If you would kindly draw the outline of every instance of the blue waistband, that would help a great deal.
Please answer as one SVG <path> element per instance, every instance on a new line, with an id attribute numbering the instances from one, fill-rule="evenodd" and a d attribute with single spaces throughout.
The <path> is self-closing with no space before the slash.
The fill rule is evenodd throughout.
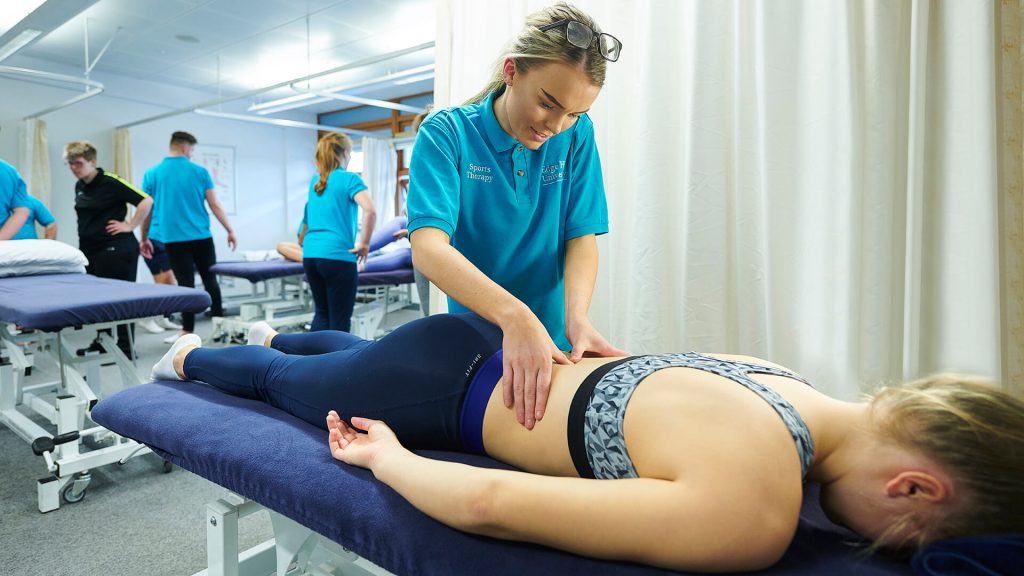
<path id="1" fill-rule="evenodd" d="M 466 450 L 479 454 L 486 455 L 483 442 L 483 424 L 485 411 L 491 395 L 501 378 L 503 370 L 503 353 L 500 349 L 487 358 L 475 373 L 468 387 L 461 409 L 459 432 L 462 443 Z"/>

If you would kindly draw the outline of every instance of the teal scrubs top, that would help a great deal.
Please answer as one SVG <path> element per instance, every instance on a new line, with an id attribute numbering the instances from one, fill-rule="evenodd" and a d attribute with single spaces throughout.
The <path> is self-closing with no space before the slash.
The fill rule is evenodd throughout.
<path id="1" fill-rule="evenodd" d="M 410 168 L 410 189 L 408 198 L 409 232 L 426 227 L 438 228 L 448 234 L 454 247 L 490 278 L 526 304 L 537 315 L 560 350 L 572 349 L 565 335 L 564 271 L 566 241 L 589 234 L 602 234 L 608 232 L 608 216 L 599 155 L 595 144 L 592 120 L 583 113 L 570 128 L 550 138 L 535 152 L 521 145 L 501 128 L 493 112 L 494 92 L 481 103 L 439 110 L 420 125 Z M 468 312 L 466 307 L 449 297 L 450 312 Z"/>
<path id="2" fill-rule="evenodd" d="M 24 207 L 29 207 L 28 197 L 25 183 L 18 172 L 12 165 L 1 159 L 0 160 L 0 215 L 4 216 L 0 223 L 1 227 L 15 208 Z M 27 222 L 32 222 L 30 218 Z"/>
<path id="3" fill-rule="evenodd" d="M 160 163 L 145 172 L 142 183 L 142 190 L 154 198 L 149 235 L 149 238 L 166 243 L 200 240 L 212 237 L 209 214 L 206 209 L 206 191 L 214 188 L 213 182 L 207 169 L 193 162 L 184 156 L 171 156 L 163 159 Z"/>
<path id="4" fill-rule="evenodd" d="M 319 174 L 315 175 L 310 182 L 307 203 L 305 210 L 305 222 L 308 228 L 303 242 L 302 249 L 304 258 L 319 258 L 353 262 L 357 262 L 357 255 L 348 251 L 354 247 L 357 229 L 358 205 L 354 200 L 354 196 L 367 188 L 360 176 L 339 168 L 329 174 L 326 186 L 322 194 L 317 194 L 314 187 L 319 180 Z"/>
<path id="5" fill-rule="evenodd" d="M 27 196 L 30 214 L 24 226 L 11 238 L 12 240 L 29 239 L 37 239 L 36 226 L 36 222 L 45 227 L 53 223 L 56 220 L 52 214 L 40 200 L 30 195 Z"/>

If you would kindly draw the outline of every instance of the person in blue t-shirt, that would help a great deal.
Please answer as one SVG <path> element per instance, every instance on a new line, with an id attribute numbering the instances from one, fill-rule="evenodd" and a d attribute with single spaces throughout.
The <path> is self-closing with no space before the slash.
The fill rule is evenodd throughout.
<path id="1" fill-rule="evenodd" d="M 358 279 L 358 265 L 366 259 L 375 222 L 375 209 L 366 186 L 360 176 L 346 170 L 351 156 L 352 143 L 347 135 L 331 132 L 320 139 L 317 146 L 316 161 L 318 172 L 310 182 L 303 225 L 299 232 L 303 265 L 313 298 L 315 311 L 311 330 L 316 331 L 329 329 L 349 332 Z M 357 239 L 358 208 L 363 210 L 362 225 Z"/>
<path id="2" fill-rule="evenodd" d="M 30 239 L 37 239 L 36 226 L 37 221 L 44 229 L 44 239 L 55 240 L 57 233 L 57 225 L 54 216 L 40 200 L 31 195 L 27 195 L 29 212 L 29 216 L 24 225 L 11 239 L 13 240 Z"/>
<path id="3" fill-rule="evenodd" d="M 22 228 L 29 219 L 30 213 L 25 183 L 15 167 L 0 158 L 0 215 L 4 215 L 4 220 L 0 222 L 0 240 L 8 240 L 13 238 Z"/>
<path id="4" fill-rule="evenodd" d="M 593 125 L 587 113 L 603 85 L 607 61 L 616 61 L 622 45 L 614 37 L 600 32 L 594 20 L 571 5 L 560 3 L 528 16 L 524 28 L 511 44 L 489 85 L 465 105 L 436 111 L 421 124 L 410 167 L 409 228 L 415 266 L 448 295 L 450 312 L 474 311 L 499 326 L 503 332 L 503 396 L 506 407 L 514 408 L 519 422 L 529 429 L 544 415 L 553 361 L 562 364 L 579 361 L 586 352 L 604 356 L 626 353 L 610 344 L 591 324 L 587 316 L 598 267 L 596 235 L 608 232 L 607 208 Z"/>
<path id="5" fill-rule="evenodd" d="M 206 205 L 226 230 L 228 246 L 234 251 L 238 243 L 225 211 L 216 196 L 213 181 L 207 169 L 191 161 L 197 139 L 189 132 L 177 131 L 172 134 L 168 156 L 144 173 L 142 189 L 154 198 L 153 216 L 143 224 L 141 247 L 143 258 L 153 258 L 153 247 L 151 239 L 163 242 L 169 258 L 172 271 L 180 286 L 195 287 L 195 275 L 198 270 L 205 290 L 211 295 L 211 311 L 214 316 L 223 316 L 221 295 L 215 274 L 210 269 L 216 262 L 216 252 L 210 228 L 210 220 Z M 164 341 L 172 342 L 179 337 L 194 332 L 195 313 L 182 313 L 182 330 Z"/>

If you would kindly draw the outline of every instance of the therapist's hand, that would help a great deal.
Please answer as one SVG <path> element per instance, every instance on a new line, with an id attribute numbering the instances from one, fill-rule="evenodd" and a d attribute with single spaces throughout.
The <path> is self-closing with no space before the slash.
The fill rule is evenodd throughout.
<path id="1" fill-rule="evenodd" d="M 105 229 L 108 234 L 113 235 L 132 232 L 133 230 L 132 226 L 127 222 L 116 220 L 108 220 Z"/>
<path id="2" fill-rule="evenodd" d="M 369 252 L 369 245 L 359 242 L 357 242 L 352 249 L 348 251 L 357 255 L 357 263 L 364 266 Z"/>
<path id="3" fill-rule="evenodd" d="M 628 352 L 612 345 L 592 326 L 587 318 L 567 319 L 567 326 L 566 335 L 572 347 L 569 358 L 573 363 L 578 362 L 583 358 L 585 353 L 606 357 L 613 356 L 629 356 Z"/>
<path id="4" fill-rule="evenodd" d="M 148 238 L 144 240 L 140 241 L 140 253 L 144 259 L 148 260 L 152 259 L 153 255 L 153 247 L 151 242 Z"/>
<path id="5" fill-rule="evenodd" d="M 517 421 L 531 431 L 537 421 L 543 418 L 551 383 L 552 361 L 561 364 L 571 364 L 568 358 L 555 344 L 540 321 L 532 313 L 528 313 L 503 328 L 503 398 L 506 408 L 514 408 Z"/>

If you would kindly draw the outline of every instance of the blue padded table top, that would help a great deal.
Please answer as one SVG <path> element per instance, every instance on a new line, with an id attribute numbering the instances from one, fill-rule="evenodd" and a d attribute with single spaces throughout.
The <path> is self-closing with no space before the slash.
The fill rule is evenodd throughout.
<path id="1" fill-rule="evenodd" d="M 54 274 L 0 278 L 0 321 L 16 324 L 25 328 L 47 331 L 58 331 L 64 328 L 164 315 L 176 312 L 199 312 L 210 306 L 212 300 L 205 291 L 185 287 L 156 284 L 137 283 L 96 277 L 88 274 Z"/>
<path id="2" fill-rule="evenodd" d="M 199 382 L 160 381 L 126 389 L 99 401 L 91 415 L 98 424 L 150 446 L 158 455 L 186 469 L 295 520 L 395 574 L 434 574 L 447 576 L 463 574 L 520 575 L 608 574 L 635 576 L 665 575 L 673 572 L 632 564 L 594 560 L 532 544 L 503 541 L 459 532 L 427 517 L 367 471 L 333 460 L 326 445 L 327 433 L 263 402 L 230 396 Z M 885 576 L 910 574 L 909 566 L 866 555 L 861 549 L 848 545 L 852 535 L 826 521 L 817 503 L 817 489 L 808 487 L 796 539 L 780 563 L 765 573 L 793 576 L 830 575 Z M 425 451 L 424 456 L 492 468 L 509 468 L 495 460 L 473 455 Z"/>
<path id="3" fill-rule="evenodd" d="M 219 275 L 243 278 L 251 282 L 257 282 L 272 279 L 291 276 L 304 275 L 303 263 L 283 260 L 253 261 L 239 261 L 219 262 L 211 266 L 211 271 Z"/>

